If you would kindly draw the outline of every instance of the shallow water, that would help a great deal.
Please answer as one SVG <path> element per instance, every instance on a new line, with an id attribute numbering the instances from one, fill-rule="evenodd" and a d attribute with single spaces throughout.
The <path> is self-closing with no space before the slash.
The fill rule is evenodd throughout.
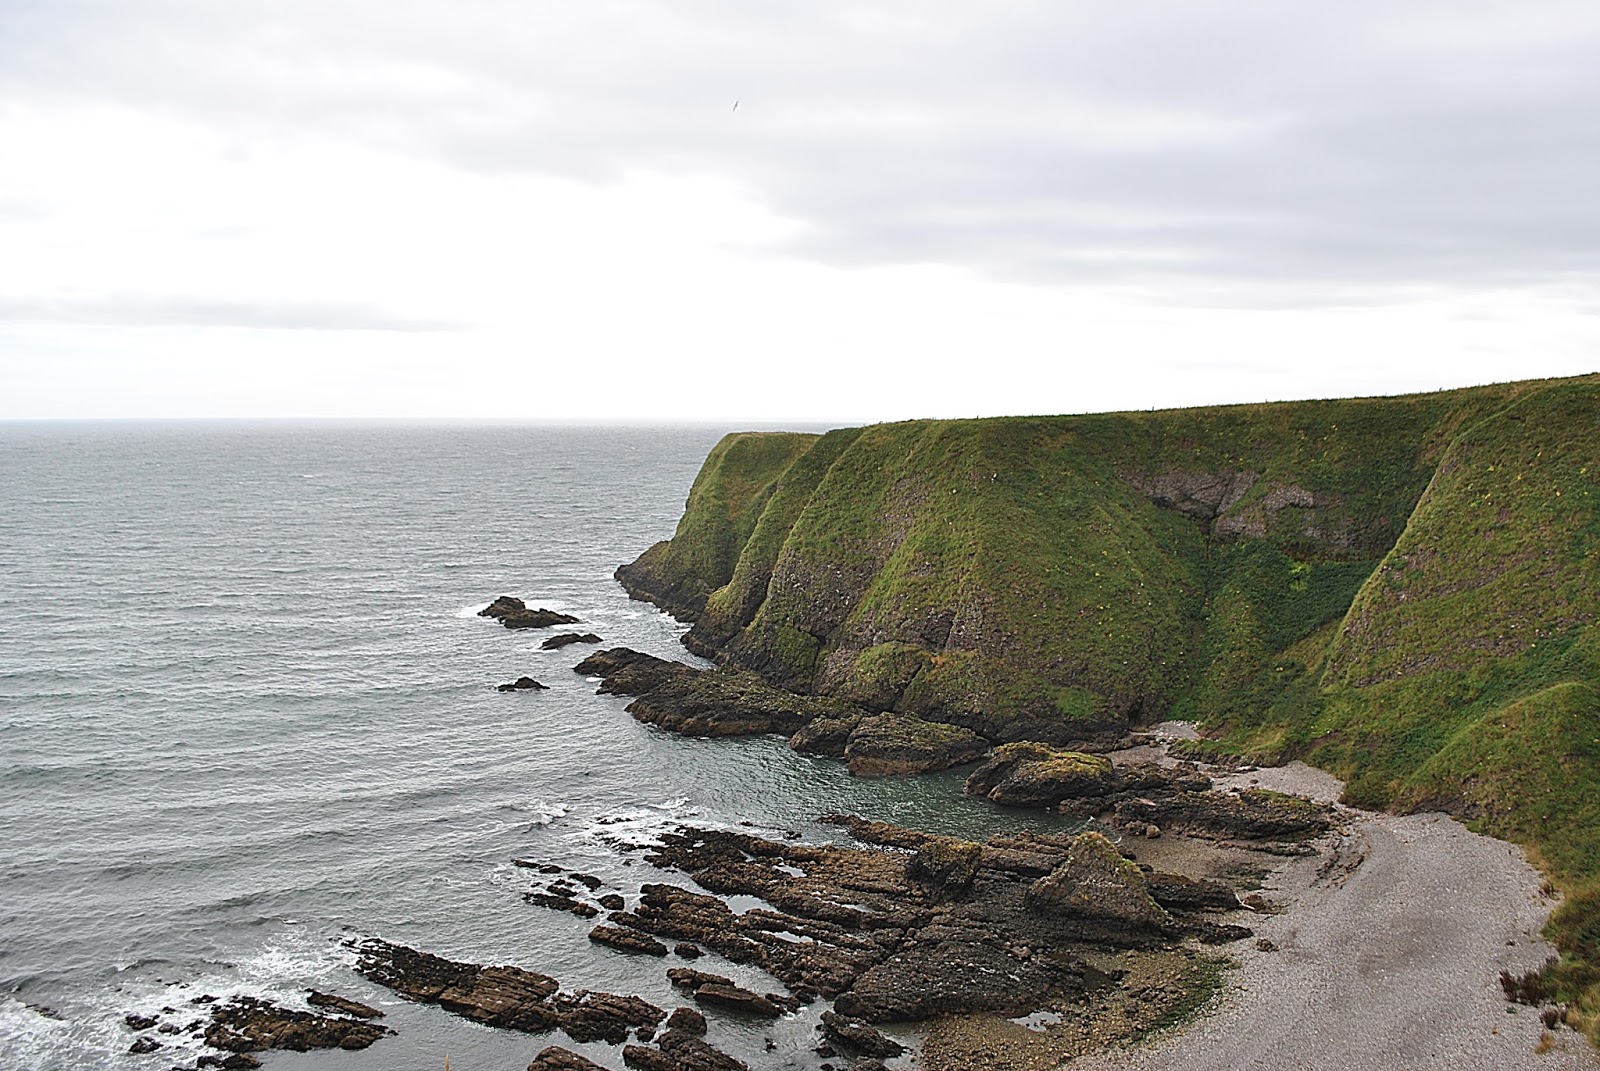
<path id="1" fill-rule="evenodd" d="M 269 1054 L 268 1068 L 466 1068 L 521 1068 L 539 1048 L 568 1040 L 504 1033 L 397 1000 L 354 974 L 340 938 L 369 933 L 457 958 L 521 964 L 577 986 L 636 993 L 673 1007 L 660 960 L 643 962 L 589 944 L 586 922 L 522 902 L 530 877 L 510 860 L 531 857 L 589 871 L 630 892 L 661 875 L 628 860 L 607 837 L 646 837 L 684 819 L 800 830 L 813 840 L 838 837 L 809 819 L 837 809 L 948 832 L 976 834 L 1016 821 L 959 795 L 960 773 L 879 782 L 851 779 L 838 762 L 795 756 L 780 738 L 693 741 L 639 725 L 570 668 L 592 648 L 536 649 L 548 631 L 508 632 L 475 612 L 501 592 L 574 614 L 612 645 L 685 659 L 679 623 L 621 592 L 611 571 L 672 531 L 702 457 L 724 429 L 260 424 L 0 425 L 0 971 L 0 1068 L 168 1068 L 194 1051 L 132 1056 L 122 1014 L 177 1006 L 201 992 L 300 995 L 311 984 L 384 1006 L 399 1034 L 362 1053 Z M 809 1067 L 814 1008 L 775 1026 L 714 1022 L 712 1040 L 767 1067 Z M 551 687 L 546 693 L 499 694 L 492 686 L 528 673 Z M 615 1049 L 571 1045 L 615 1065 Z M 754 980 L 745 968 L 710 968 Z"/>

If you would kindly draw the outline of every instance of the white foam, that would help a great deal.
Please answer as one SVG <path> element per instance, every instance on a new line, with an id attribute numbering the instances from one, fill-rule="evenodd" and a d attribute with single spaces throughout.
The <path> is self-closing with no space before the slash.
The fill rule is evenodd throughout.
<path id="1" fill-rule="evenodd" d="M 491 603 L 486 603 L 480 604 L 476 604 L 458 609 L 455 613 L 455 617 L 464 619 L 468 619 L 480 616 L 481 611 L 487 608 Z"/>
<path id="2" fill-rule="evenodd" d="M 703 812 L 690 806 L 688 797 L 676 797 L 658 803 L 626 807 L 595 818 L 567 836 L 569 840 L 588 844 L 627 848 L 659 846 L 661 835 L 673 830 L 691 818 L 701 817 Z"/>

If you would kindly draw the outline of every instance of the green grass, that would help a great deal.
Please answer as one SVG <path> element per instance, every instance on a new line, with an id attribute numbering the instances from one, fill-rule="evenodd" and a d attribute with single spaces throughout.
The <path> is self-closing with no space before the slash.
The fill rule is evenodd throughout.
<path id="1" fill-rule="evenodd" d="M 1345 777 L 1350 800 L 1390 808 L 1441 807 L 1527 846 L 1567 897 L 1550 930 L 1564 953 L 1551 981 L 1592 1035 L 1600 1036 L 1600 422 L 1600 376 L 1407 396 L 1084 416 L 905 422 L 810 436 L 731 436 L 709 456 L 674 539 L 648 551 L 637 567 L 688 611 L 708 648 L 781 684 L 974 728 L 998 740 L 1063 736 L 1176 714 L 1201 720 L 1217 749 L 1265 759 L 1300 755 Z M 1176 508 L 1222 492 L 1231 492 L 1198 518 Z"/>

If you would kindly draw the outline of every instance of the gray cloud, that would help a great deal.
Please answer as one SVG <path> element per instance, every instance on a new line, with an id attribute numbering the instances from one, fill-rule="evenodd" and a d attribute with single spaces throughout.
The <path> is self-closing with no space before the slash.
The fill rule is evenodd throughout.
<path id="1" fill-rule="evenodd" d="M 730 176 L 803 226 L 792 251 L 838 264 L 947 262 L 1027 282 L 1098 281 L 1236 288 L 1239 302 L 1265 283 L 1380 295 L 1390 287 L 1537 284 L 1600 273 L 1600 111 L 1600 10 L 1585 3 L 1332 5 L 1307 2 L 1072 4 L 1057 1 L 767 4 L 736 0 L 598 0 L 589 4 L 479 0 L 214 3 L 203 0 L 13 2 L 0 17 L 0 87 L 11 99 L 110 101 L 209 122 L 242 138 L 313 130 L 474 169 L 553 173 L 606 182 L 637 168 Z"/>

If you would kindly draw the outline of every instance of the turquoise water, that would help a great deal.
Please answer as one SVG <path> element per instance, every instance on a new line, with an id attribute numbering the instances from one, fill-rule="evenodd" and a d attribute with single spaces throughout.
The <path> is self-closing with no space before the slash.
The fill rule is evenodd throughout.
<path id="1" fill-rule="evenodd" d="M 959 795 L 959 773 L 882 782 L 851 779 L 838 762 L 795 756 L 778 737 L 702 742 L 642 726 L 570 669 L 590 648 L 538 651 L 544 632 L 508 632 L 475 612 L 501 592 L 574 614 L 607 642 L 683 659 L 679 623 L 621 592 L 611 570 L 671 533 L 701 459 L 724 429 L 257 424 L 0 425 L 0 1068 L 162 1068 L 193 1062 L 194 1048 L 130 1056 L 123 1013 L 173 1007 L 203 992 L 299 996 L 309 984 L 382 1005 L 399 1034 L 362 1053 L 269 1054 L 267 1068 L 480 1068 L 522 1068 L 539 1048 L 568 1040 L 505 1033 L 399 1001 L 354 974 L 340 938 L 370 933 L 460 959 L 513 963 L 554 975 L 566 986 L 633 992 L 674 1007 L 659 959 L 643 962 L 589 944 L 586 922 L 523 903 L 530 876 L 510 861 L 529 857 L 586 870 L 629 892 L 661 875 L 626 859 L 611 839 L 642 839 L 683 819 L 799 830 L 815 840 L 839 836 L 809 819 L 835 809 L 951 832 L 978 834 L 1016 821 Z M 813 1010 L 770 1027 L 714 1022 L 711 1040 L 763 1067 L 812 1067 Z M 528 673 L 551 687 L 544 693 L 499 694 L 492 686 Z M 620 1068 L 611 1048 L 571 1046 Z M 744 967 L 711 966 L 771 987 Z"/>

